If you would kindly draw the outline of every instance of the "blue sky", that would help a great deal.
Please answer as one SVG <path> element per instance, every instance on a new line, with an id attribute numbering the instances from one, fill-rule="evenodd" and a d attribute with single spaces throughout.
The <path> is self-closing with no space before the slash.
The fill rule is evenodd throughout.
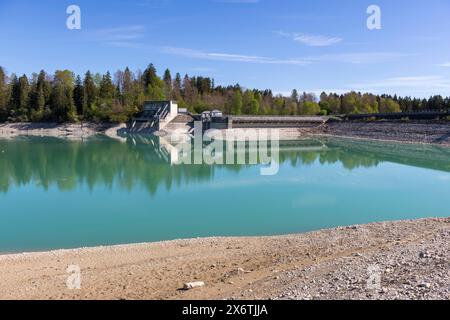
<path id="1" fill-rule="evenodd" d="M 101 1 L 77 0 L 68 1 L 62 0 L 0 0 L 0 63 L 9 73 L 30 74 L 41 69 L 52 72 L 58 69 L 69 69 L 81 74 L 88 70 L 96 72 L 115 71 L 120 68 L 143 69 L 151 62 L 155 64 L 161 74 L 167 66 L 174 73 L 212 76 L 217 83 L 225 85 L 238 83 L 245 87 L 265 89 L 270 88 L 276 92 L 287 93 L 294 89 L 317 92 L 324 90 L 337 92 L 355 90 L 379 93 L 392 93 L 422 97 L 434 94 L 450 95 L 450 1 L 446 0 L 338 0 L 131 0 Z M 377 4 L 382 12 L 382 30 L 367 30 L 367 6 Z M 81 30 L 68 30 L 66 9 L 71 3 L 81 7 Z"/>

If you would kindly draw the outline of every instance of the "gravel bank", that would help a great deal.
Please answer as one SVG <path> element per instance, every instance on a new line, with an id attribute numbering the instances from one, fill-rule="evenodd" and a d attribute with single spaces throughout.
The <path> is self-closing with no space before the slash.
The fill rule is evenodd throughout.
<path id="1" fill-rule="evenodd" d="M 447 145 L 450 146 L 450 122 L 446 121 L 422 121 L 418 122 L 410 121 L 406 122 L 398 121 L 375 121 L 373 122 L 331 122 L 326 125 L 321 133 L 332 136 L 358 138 L 377 140 L 397 141 L 401 142 L 418 143 Z"/>
<path id="2" fill-rule="evenodd" d="M 450 218 L 380 223 L 332 229 L 296 235 L 273 237 L 239 238 L 215 238 L 173 241 L 149 244 L 128 245 L 37 253 L 0 256 L 0 299 L 450 299 Z M 81 290 L 69 290 L 66 285 L 67 275 L 66 270 L 68 265 L 78 265 L 81 270 Z M 185 283 L 204 282 L 205 285 L 191 290 L 181 290 Z M 368 287 L 368 278 L 373 280 Z"/>
<path id="3" fill-rule="evenodd" d="M 239 137 L 238 133 L 242 134 L 242 130 L 252 130 L 260 136 L 264 136 L 271 130 L 278 130 L 280 140 L 293 140 L 300 139 L 311 136 L 318 136 L 341 137 L 355 139 L 374 140 L 421 144 L 432 144 L 450 146 L 450 122 L 442 121 L 407 121 L 374 121 L 360 122 L 356 121 L 346 122 L 345 121 L 339 122 L 328 122 L 322 126 L 305 124 L 301 127 L 293 128 L 256 128 L 252 129 L 248 128 L 220 130 L 223 136 L 232 139 Z M 244 134 L 243 139 L 249 139 Z"/>

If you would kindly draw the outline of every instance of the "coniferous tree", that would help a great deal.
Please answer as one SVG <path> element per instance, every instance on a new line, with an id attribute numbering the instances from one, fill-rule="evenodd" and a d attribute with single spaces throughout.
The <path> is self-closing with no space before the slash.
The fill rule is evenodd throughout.
<path id="1" fill-rule="evenodd" d="M 131 72 L 128 67 L 127 67 L 124 72 L 122 83 L 122 89 L 124 94 L 129 94 L 132 92 L 133 82 L 133 76 Z"/>
<path id="2" fill-rule="evenodd" d="M 6 79 L 6 74 L 3 68 L 0 65 L 0 121 L 2 121 L 6 120 L 8 113 L 8 93 Z"/>
<path id="3" fill-rule="evenodd" d="M 299 95 L 297 89 L 293 89 L 291 95 L 291 97 L 290 97 L 293 102 L 298 103 L 299 101 Z"/>
<path id="4" fill-rule="evenodd" d="M 184 103 L 180 100 L 182 100 L 182 93 L 181 95 L 182 89 L 182 84 L 181 75 L 178 73 L 177 72 L 174 80 L 173 83 L 172 99 L 176 101 L 178 101 L 179 104 Z"/>
<path id="5" fill-rule="evenodd" d="M 45 113 L 45 109 L 49 100 L 51 92 L 51 84 L 47 80 L 47 76 L 45 71 L 41 70 L 38 76 L 35 84 L 33 85 L 30 102 L 30 119 L 33 121 L 40 121 L 44 120 L 46 116 Z"/>
<path id="6" fill-rule="evenodd" d="M 13 89 L 14 94 L 13 101 L 13 119 L 17 121 L 24 122 L 28 121 L 29 106 L 29 102 L 30 88 L 28 79 L 26 75 L 23 75 L 14 82 Z"/>
<path id="7" fill-rule="evenodd" d="M 157 78 L 158 78 L 156 69 L 153 64 L 150 64 L 144 72 L 142 76 L 142 80 L 144 87 L 144 88 L 148 88 L 148 86 L 151 86 L 156 84 L 157 82 Z"/>
<path id="8" fill-rule="evenodd" d="M 102 78 L 99 86 L 98 95 L 98 103 L 92 115 L 94 120 L 99 121 L 97 120 L 109 121 L 113 110 L 113 106 L 117 107 L 116 102 L 114 99 L 116 94 L 116 87 L 114 86 L 110 72 L 107 72 Z"/>
<path id="9" fill-rule="evenodd" d="M 20 93 L 19 82 L 17 76 L 14 74 L 11 75 L 10 86 L 10 94 L 9 101 L 8 106 L 9 104 L 9 111 L 11 118 L 14 118 L 20 103 Z"/>
<path id="10" fill-rule="evenodd" d="M 97 93 L 97 88 L 92 75 L 90 71 L 87 71 L 83 84 L 83 115 L 86 119 L 87 118 L 91 117 L 96 107 Z"/>
<path id="11" fill-rule="evenodd" d="M 189 109 L 193 110 L 193 106 L 194 94 L 190 79 L 188 75 L 186 74 L 183 80 L 182 89 L 183 98 L 186 104 L 191 107 Z"/>
<path id="12" fill-rule="evenodd" d="M 110 72 L 108 71 L 102 78 L 99 89 L 99 95 L 100 99 L 105 100 L 109 100 L 113 99 L 116 91 L 116 87 L 114 86 Z"/>
<path id="13" fill-rule="evenodd" d="M 129 68 L 127 67 L 123 73 L 122 81 L 120 85 L 121 89 L 122 97 L 122 103 L 125 108 L 125 109 L 130 110 L 132 109 L 134 105 L 133 90 L 134 85 L 133 82 L 133 75 Z"/>
<path id="14" fill-rule="evenodd" d="M 153 64 L 150 64 L 144 72 L 142 76 L 142 81 L 144 88 L 145 93 L 148 100 L 164 100 L 165 97 L 164 92 L 164 83 L 161 78 L 158 77 L 156 69 Z"/>
<path id="15" fill-rule="evenodd" d="M 168 100 L 170 100 L 172 96 L 173 89 L 172 84 L 172 79 L 171 74 L 169 69 L 166 69 L 164 75 L 163 79 L 164 83 L 164 88 L 165 98 Z"/>
<path id="16" fill-rule="evenodd" d="M 80 76 L 81 75 L 78 75 L 75 82 L 74 93 L 73 92 L 74 98 L 74 104 L 78 115 L 81 116 L 83 115 L 84 95 L 84 89 L 83 82 Z"/>
<path id="17" fill-rule="evenodd" d="M 73 97 L 74 81 L 74 77 L 73 73 L 68 70 L 62 71 L 56 71 L 54 76 L 51 100 L 52 112 L 52 116 L 54 121 L 61 122 L 72 122 L 77 121 L 76 110 Z"/>

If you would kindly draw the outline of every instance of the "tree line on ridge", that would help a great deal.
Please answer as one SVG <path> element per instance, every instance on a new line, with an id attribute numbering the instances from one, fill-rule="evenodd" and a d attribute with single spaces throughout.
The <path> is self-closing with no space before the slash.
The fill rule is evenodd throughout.
<path id="1" fill-rule="evenodd" d="M 145 100 L 176 100 L 180 108 L 186 108 L 193 113 L 200 113 L 205 110 L 218 109 L 226 114 L 239 115 L 320 115 L 400 112 L 440 109 L 450 109 L 450 98 L 437 95 L 424 99 L 386 95 L 377 95 L 352 91 L 344 94 L 328 93 L 323 92 L 318 98 L 312 93 L 293 90 L 290 96 L 277 95 L 268 89 L 264 90 L 244 88 L 238 84 L 227 86 L 215 85 L 214 78 L 199 76 L 182 76 L 177 72 L 173 78 L 169 68 L 159 77 L 155 65 L 151 64 L 143 71 L 132 72 L 128 67 L 113 74 L 109 72 L 105 74 L 86 72 L 83 77 L 68 70 L 58 70 L 52 76 L 43 70 L 28 77 L 27 75 L 18 76 L 14 73 L 8 76 L 4 68 L 0 67 L 0 122 L 73 122 L 82 121 L 105 122 L 126 122 L 142 109 Z"/>

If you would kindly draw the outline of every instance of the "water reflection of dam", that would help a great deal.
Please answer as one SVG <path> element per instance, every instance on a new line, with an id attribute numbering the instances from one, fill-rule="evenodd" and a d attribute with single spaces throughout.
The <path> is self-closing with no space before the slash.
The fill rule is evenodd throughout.
<path id="1" fill-rule="evenodd" d="M 180 148 L 180 144 L 172 143 L 167 137 L 134 136 L 132 134 L 129 138 L 133 141 L 133 144 L 139 143 L 146 144 L 154 148 L 156 153 L 162 161 L 172 164 L 179 164 L 182 157 L 182 149 L 185 150 L 188 148 L 193 150 L 193 140 L 187 139 L 180 143 L 186 145 Z M 280 141 L 277 146 L 277 151 L 281 153 L 294 152 L 326 152 L 329 148 L 322 139 L 306 139 L 305 140 L 293 141 Z M 245 148 L 244 152 L 248 154 L 251 153 L 259 153 L 261 145 L 268 148 L 271 147 L 270 142 L 264 141 L 259 143 L 247 141 L 239 144 Z M 239 143 L 235 141 L 223 141 L 223 153 L 226 153 L 229 144 L 234 144 L 233 152 L 237 152 Z M 211 142 L 204 142 L 203 147 L 204 149 L 213 143 Z"/>
<path id="2" fill-rule="evenodd" d="M 401 144 L 389 142 L 385 142 L 360 140 L 352 140 L 336 138 L 319 138 L 294 141 L 279 141 L 279 150 L 281 158 L 285 155 L 292 153 L 303 153 L 316 154 L 318 159 L 327 162 L 336 157 L 341 160 L 345 158 L 345 154 L 350 154 L 354 157 L 362 159 L 373 160 L 374 165 L 381 162 L 390 162 L 405 165 L 450 172 L 450 148 L 429 145 Z M 154 147 L 158 146 L 161 154 L 161 159 L 173 164 L 177 164 L 180 158 L 179 150 L 165 138 L 159 137 L 158 142 L 152 141 L 151 143 Z M 258 147 L 252 144 L 247 143 L 245 152 L 259 152 Z M 367 163 L 371 161 L 364 161 Z"/>
<path id="3" fill-rule="evenodd" d="M 129 190 L 136 184 L 143 184 L 152 195 L 162 186 L 170 189 L 172 185 L 191 184 L 214 179 L 217 170 L 241 171 L 250 166 L 249 164 L 219 165 L 209 165 L 205 164 L 193 165 L 183 164 L 175 165 L 180 159 L 180 151 L 165 138 L 135 135 L 126 137 L 123 141 L 102 137 L 91 138 L 84 141 L 71 141 L 55 138 L 43 138 L 35 137 L 0 140 L 0 191 L 7 192 L 11 186 L 19 186 L 32 183 L 46 190 L 54 185 L 63 190 L 71 190 L 84 183 L 90 188 L 101 185 L 110 187 L 116 185 Z M 303 166 L 318 162 L 323 165 L 328 164 L 339 164 L 349 170 L 374 167 L 384 162 L 389 162 L 403 165 L 450 172 L 450 148 L 425 145 L 415 145 L 333 138 L 316 138 L 303 140 L 279 142 L 279 165 L 290 165 L 301 171 Z M 247 144 L 245 152 L 252 152 L 251 146 Z"/>
<path id="4" fill-rule="evenodd" d="M 323 162 L 331 162 L 335 159 L 342 162 L 350 153 L 354 159 L 365 159 L 364 163 L 373 163 L 373 165 L 383 162 L 389 162 L 435 170 L 450 172 L 450 148 L 432 145 L 412 144 L 403 144 L 391 142 L 386 142 L 366 140 L 357 140 L 341 138 L 317 137 L 291 141 L 280 141 L 279 145 L 280 159 L 290 158 L 294 154 L 305 154 L 314 155 Z M 172 142 L 163 137 L 139 136 L 129 136 L 135 146 L 137 143 L 150 145 L 161 160 L 169 164 L 177 164 L 180 158 L 180 152 Z M 245 152 L 259 151 L 254 145 L 247 142 Z M 193 144 L 189 139 L 186 143 Z M 205 147 L 209 143 L 204 143 Z"/>

